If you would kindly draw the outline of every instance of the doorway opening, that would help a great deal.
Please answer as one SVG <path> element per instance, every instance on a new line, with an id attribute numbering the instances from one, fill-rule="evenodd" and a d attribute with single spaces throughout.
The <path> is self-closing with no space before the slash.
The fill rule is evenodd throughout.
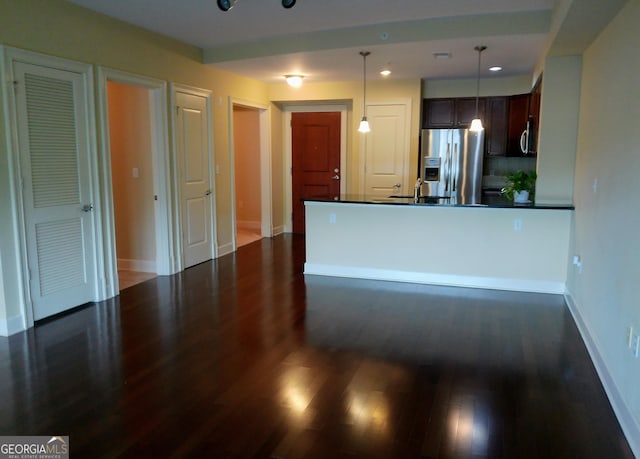
<path id="1" fill-rule="evenodd" d="M 236 248 L 262 239 L 262 211 L 260 145 L 260 111 L 255 108 L 233 104 L 233 136 L 235 183 L 235 226 Z"/>
<path id="2" fill-rule="evenodd" d="M 147 88 L 108 80 L 107 85 L 108 115 L 112 189 L 118 281 L 120 290 L 158 276 L 156 245 L 155 198 L 152 124 L 151 102 L 152 90 Z"/>

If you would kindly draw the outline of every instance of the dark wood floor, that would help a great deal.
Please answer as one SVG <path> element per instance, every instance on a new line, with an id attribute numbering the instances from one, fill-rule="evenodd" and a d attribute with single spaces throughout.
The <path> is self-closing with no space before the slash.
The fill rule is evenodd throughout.
<path id="1" fill-rule="evenodd" d="M 123 291 L 117 299 L 89 306 L 0 341 L 0 435 L 70 435 L 72 457 L 353 458 L 633 458 L 562 297 L 556 296 L 303 276 L 304 238 L 288 235 L 256 242 L 239 249 L 237 253 L 191 268 L 178 275 L 153 279 Z"/>

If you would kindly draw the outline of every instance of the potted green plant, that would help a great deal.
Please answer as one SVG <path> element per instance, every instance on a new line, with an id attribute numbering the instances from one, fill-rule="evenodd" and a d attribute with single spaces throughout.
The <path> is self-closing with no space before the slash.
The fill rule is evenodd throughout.
<path id="1" fill-rule="evenodd" d="M 530 203 L 529 196 L 534 192 L 537 175 L 534 170 L 527 172 L 520 170 L 506 176 L 505 177 L 505 186 L 502 190 L 502 194 L 510 200 L 512 200 L 516 203 Z"/>

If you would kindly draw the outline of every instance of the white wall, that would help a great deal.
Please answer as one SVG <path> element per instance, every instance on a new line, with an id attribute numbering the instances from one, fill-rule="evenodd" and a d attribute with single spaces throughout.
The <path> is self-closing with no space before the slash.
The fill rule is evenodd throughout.
<path id="1" fill-rule="evenodd" d="M 548 57 L 545 62 L 542 84 L 542 92 L 539 133 L 536 193 L 535 199 L 537 203 L 560 203 L 573 202 L 573 183 L 575 164 L 578 119 L 580 106 L 580 96 L 582 61 L 581 56 L 561 56 L 559 57 Z"/>
<path id="2" fill-rule="evenodd" d="M 477 92 L 477 79 L 444 79 L 422 80 L 422 94 L 423 98 L 459 97 L 475 97 Z M 480 82 L 480 97 L 497 96 L 504 96 L 529 93 L 533 87 L 532 78 L 526 74 L 525 76 L 483 78 Z"/>
<path id="3" fill-rule="evenodd" d="M 640 28 L 640 0 L 631 0 L 583 55 L 582 89 L 575 175 L 575 229 L 572 242 L 573 250 L 583 258 L 583 270 L 580 275 L 574 268 L 569 273 L 568 286 L 583 333 L 587 333 L 587 342 L 605 383 L 619 418 L 636 454 L 640 458 L 640 359 L 634 357 L 627 346 L 627 326 L 632 325 L 640 334 L 640 296 L 638 285 L 640 278 L 640 118 Z M 597 186 L 594 191 L 594 182 L 597 178 Z"/>
<path id="4" fill-rule="evenodd" d="M 475 287 L 555 293 L 564 293 L 567 268 L 569 229 L 572 211 L 523 208 L 448 207 L 306 202 L 306 256 L 305 273 Z M 514 228 L 517 219 L 521 223 L 520 230 Z"/>

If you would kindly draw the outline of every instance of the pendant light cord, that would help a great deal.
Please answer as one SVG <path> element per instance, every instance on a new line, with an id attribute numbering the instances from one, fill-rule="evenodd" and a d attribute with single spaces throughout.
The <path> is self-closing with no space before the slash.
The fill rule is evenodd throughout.
<path id="1" fill-rule="evenodd" d="M 476 99 L 476 120 L 479 116 L 479 97 L 480 81 L 481 59 L 481 54 L 486 48 L 486 46 L 476 46 L 474 49 L 479 52 L 478 53 L 477 78 Z"/>
<path id="2" fill-rule="evenodd" d="M 363 116 L 366 116 L 366 59 L 370 52 L 366 51 L 361 51 L 360 54 L 363 58 Z"/>

